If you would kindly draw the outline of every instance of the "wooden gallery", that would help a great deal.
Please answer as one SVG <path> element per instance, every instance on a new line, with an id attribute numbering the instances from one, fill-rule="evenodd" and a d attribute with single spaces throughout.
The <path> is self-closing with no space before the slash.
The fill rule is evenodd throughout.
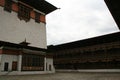
<path id="1" fill-rule="evenodd" d="M 53 56 L 55 69 L 70 69 L 74 70 L 79 69 L 120 69 L 120 32 L 116 32 L 118 33 L 114 33 L 97 37 L 87 39 L 73 42 L 64 44 L 57 45 L 53 46 L 49 46 L 48 48 L 52 56 L 53 53 Z"/>

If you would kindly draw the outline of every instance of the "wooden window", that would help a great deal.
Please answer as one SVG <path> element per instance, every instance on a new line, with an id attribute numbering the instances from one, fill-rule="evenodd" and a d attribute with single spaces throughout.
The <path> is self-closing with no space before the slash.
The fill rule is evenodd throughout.
<path id="1" fill-rule="evenodd" d="M 35 12 L 35 22 L 40 23 L 40 16 L 41 14 L 37 12 Z"/>
<path id="2" fill-rule="evenodd" d="M 21 20 L 25 20 L 27 23 L 30 19 L 30 12 L 32 9 L 20 3 L 18 5 L 18 18 Z"/>
<path id="3" fill-rule="evenodd" d="M 28 54 L 24 54 L 22 58 L 22 70 L 25 71 L 29 70 L 30 71 L 38 70 L 39 71 L 43 71 L 44 69 L 44 56 L 37 55 L 33 55 L 29 54 L 28 56 Z"/>
<path id="4" fill-rule="evenodd" d="M 5 0 L 5 3 L 4 10 L 10 12 L 12 11 L 12 0 Z"/>

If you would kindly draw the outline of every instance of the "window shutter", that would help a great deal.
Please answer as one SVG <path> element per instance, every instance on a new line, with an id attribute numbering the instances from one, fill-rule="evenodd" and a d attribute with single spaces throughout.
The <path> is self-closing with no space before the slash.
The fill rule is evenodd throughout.
<path id="1" fill-rule="evenodd" d="M 30 19 L 30 12 L 32 9 L 20 3 L 18 5 L 18 18 L 21 20 L 25 20 L 27 23 Z"/>
<path id="2" fill-rule="evenodd" d="M 10 12 L 12 11 L 12 0 L 5 0 L 5 3 L 4 10 Z"/>
<path id="3" fill-rule="evenodd" d="M 35 12 L 35 22 L 40 23 L 40 16 L 41 14 L 37 12 Z"/>

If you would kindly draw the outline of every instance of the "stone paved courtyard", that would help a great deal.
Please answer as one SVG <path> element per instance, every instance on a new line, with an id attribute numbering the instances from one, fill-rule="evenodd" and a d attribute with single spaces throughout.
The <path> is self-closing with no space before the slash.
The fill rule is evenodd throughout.
<path id="1" fill-rule="evenodd" d="M 14 76 L 0 76 L 0 80 L 120 80 L 120 73 L 97 73 L 93 72 L 95 73 L 89 73 L 91 72 L 87 73 L 88 72 L 85 73 L 71 72 L 72 73 L 68 72 L 70 73 L 66 72 L 62 73 L 64 72 L 59 73 L 61 72 L 53 74 L 49 74 L 35 75 L 28 75 Z"/>

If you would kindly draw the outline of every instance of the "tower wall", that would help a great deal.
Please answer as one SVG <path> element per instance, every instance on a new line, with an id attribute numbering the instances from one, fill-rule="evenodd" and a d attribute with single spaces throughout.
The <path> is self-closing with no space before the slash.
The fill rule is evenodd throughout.
<path id="1" fill-rule="evenodd" d="M 46 37 L 46 28 L 45 23 L 42 22 L 38 23 L 35 22 L 34 19 L 31 18 L 29 22 L 25 22 L 24 20 L 20 20 L 17 15 L 17 13 L 13 11 L 10 13 L 6 11 L 4 11 L 4 8 L 0 6 L 0 40 L 5 41 L 11 42 L 14 43 L 20 43 L 24 41 L 26 39 L 27 42 L 31 43 L 30 46 L 32 46 L 42 48 L 47 48 Z"/>

